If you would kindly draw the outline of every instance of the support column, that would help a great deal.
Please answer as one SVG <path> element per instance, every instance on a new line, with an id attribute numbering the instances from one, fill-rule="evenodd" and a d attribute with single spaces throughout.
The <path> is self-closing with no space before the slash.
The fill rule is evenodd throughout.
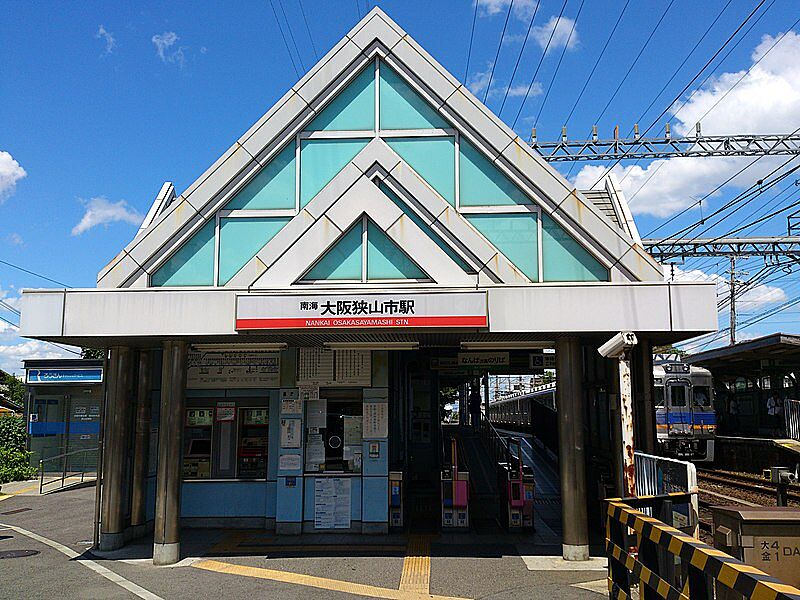
<path id="1" fill-rule="evenodd" d="M 146 525 L 146 499 L 149 451 L 149 440 L 151 424 L 151 398 L 152 378 L 151 374 L 152 354 L 150 350 L 141 350 L 138 354 L 138 369 L 135 414 L 134 451 L 132 473 L 131 522 L 134 537 L 139 537 L 145 533 Z"/>
<path id="2" fill-rule="evenodd" d="M 129 420 L 131 396 L 131 360 L 129 347 L 118 346 L 111 348 L 108 366 L 108 396 L 105 419 L 104 444 L 104 458 L 101 503 L 100 550 L 107 551 L 119 549 L 124 545 L 124 514 L 125 470 L 127 455 L 127 442 L 130 431 Z"/>
<path id="3" fill-rule="evenodd" d="M 163 354 L 158 458 L 153 560 L 154 565 L 167 565 L 177 563 L 180 558 L 180 501 L 182 482 L 182 460 L 183 424 L 188 345 L 182 341 L 165 341 Z"/>
<path id="4" fill-rule="evenodd" d="M 648 340 L 640 340 L 634 350 L 634 362 L 635 404 L 634 408 L 635 428 L 635 440 L 636 448 L 648 454 L 657 454 L 657 438 L 655 416 L 653 370 L 652 343 Z"/>
<path id="5" fill-rule="evenodd" d="M 584 418 L 583 393 L 583 369 L 581 348 L 579 339 L 574 337 L 567 337 L 556 340 L 556 357 L 560 484 L 561 488 L 563 538 L 562 543 L 562 555 L 565 560 L 578 561 L 589 559 L 589 542 L 586 494 L 585 455 L 583 426 Z"/>
<path id="6" fill-rule="evenodd" d="M 631 379 L 631 369 L 630 350 L 616 360 L 619 376 L 619 409 L 621 429 L 620 445 L 618 451 L 621 457 L 622 477 L 621 495 L 625 497 L 635 496 L 634 424 Z"/>

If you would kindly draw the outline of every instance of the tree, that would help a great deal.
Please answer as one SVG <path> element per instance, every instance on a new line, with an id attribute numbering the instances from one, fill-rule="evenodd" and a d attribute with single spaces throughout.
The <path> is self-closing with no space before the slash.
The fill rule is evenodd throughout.
<path id="1" fill-rule="evenodd" d="M 36 474 L 36 468 L 30 465 L 30 453 L 26 449 L 26 439 L 25 422 L 23 417 L 11 415 L 0 416 L 0 484 L 8 482 L 33 478 Z"/>
<path id="2" fill-rule="evenodd" d="M 4 395 L 7 399 L 9 401 L 17 406 L 21 410 L 25 404 L 25 386 L 22 380 L 11 374 L 6 374 L 3 383 L 5 388 Z"/>
<path id="3" fill-rule="evenodd" d="M 101 360 L 105 358 L 106 350 L 101 348 L 93 348 L 83 347 L 81 350 L 81 358 L 88 359 L 97 359 Z"/>

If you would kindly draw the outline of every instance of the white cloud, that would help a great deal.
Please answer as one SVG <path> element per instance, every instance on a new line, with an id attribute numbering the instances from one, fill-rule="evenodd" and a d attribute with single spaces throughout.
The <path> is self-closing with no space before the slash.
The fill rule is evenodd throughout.
<path id="1" fill-rule="evenodd" d="M 96 197 L 84 202 L 85 206 L 85 211 L 83 216 L 79 222 L 72 228 L 72 235 L 77 236 L 99 225 L 106 225 L 116 222 L 123 222 L 138 225 L 142 222 L 143 216 L 135 209 L 129 206 L 125 200 L 120 200 L 116 202 L 111 202 L 106 197 Z"/>
<path id="2" fill-rule="evenodd" d="M 155 45 L 157 53 L 163 63 L 173 63 L 177 64 L 182 68 L 185 64 L 185 55 L 184 53 L 185 47 L 180 46 L 173 48 L 180 38 L 174 31 L 169 31 L 162 34 L 157 34 L 152 36 L 151 41 Z"/>
<path id="3" fill-rule="evenodd" d="M 534 39 L 539 45 L 543 49 L 547 48 L 549 52 L 566 46 L 568 50 L 572 50 L 576 48 L 579 42 L 579 34 L 574 20 L 567 17 L 560 17 L 552 16 L 545 24 L 538 26 L 534 26 L 531 30 L 531 34 Z"/>
<path id="4" fill-rule="evenodd" d="M 24 241 L 21 235 L 15 232 L 11 232 L 6 238 L 9 244 L 16 246 L 24 246 Z"/>
<path id="5" fill-rule="evenodd" d="M 692 135 L 697 121 L 702 119 L 702 130 L 704 135 L 721 135 L 739 133 L 788 133 L 800 126 L 800 60 L 800 35 L 790 30 L 781 40 L 781 34 L 764 36 L 751 55 L 751 65 L 765 56 L 761 62 L 750 70 L 723 73 L 689 96 L 685 106 L 678 111 L 680 103 L 672 108 L 675 117 L 673 131 L 679 135 Z M 634 214 L 647 214 L 659 217 L 669 216 L 695 203 L 697 197 L 702 197 L 754 159 L 745 157 L 735 158 L 678 158 L 653 161 L 644 168 L 634 165 L 614 168 Z M 727 184 L 731 189 L 744 189 L 786 160 L 781 157 L 766 157 Z M 582 189 L 591 186 L 604 171 L 602 167 L 586 166 L 576 176 L 576 185 Z"/>
<path id="6" fill-rule="evenodd" d="M 507 91 L 509 97 L 518 97 L 525 96 L 528 92 L 528 86 L 520 84 L 516 85 L 501 84 L 497 79 L 492 79 L 491 83 L 492 85 L 488 95 L 489 98 L 495 98 L 505 96 Z M 470 75 L 467 82 L 467 86 L 474 95 L 479 96 L 485 91 L 490 79 L 492 67 L 492 63 L 487 63 L 485 70 L 474 73 Z M 542 85 L 538 82 L 534 82 L 531 88 L 529 96 L 534 97 L 543 93 Z"/>
<path id="7" fill-rule="evenodd" d="M 98 29 L 97 33 L 95 34 L 95 38 L 104 40 L 105 46 L 104 54 L 111 54 L 116 46 L 116 41 L 112 33 L 106 30 L 103 24 L 101 24 Z"/>
<path id="8" fill-rule="evenodd" d="M 788 299 L 784 290 L 777 286 L 760 284 L 750 288 L 737 298 L 737 304 L 743 305 L 747 311 L 753 311 L 768 305 L 783 302 Z M 688 271 L 675 267 L 674 272 L 674 281 L 689 281 L 712 282 L 716 284 L 717 296 L 721 299 L 729 296 L 729 280 L 725 277 L 715 274 L 710 274 L 698 269 L 688 270 Z M 670 279 L 670 268 L 665 268 L 665 279 Z"/>
<path id="9" fill-rule="evenodd" d="M 0 369 L 10 373 L 22 373 L 22 361 L 27 359 L 60 358 L 76 358 L 76 355 L 49 343 L 37 340 L 24 340 L 17 338 L 22 341 L 16 343 L 4 344 L 0 344 Z"/>
<path id="10" fill-rule="evenodd" d="M 20 165 L 7 151 L 0 151 L 0 203 L 14 193 L 17 182 L 27 176 L 26 171 Z"/>
<path id="11" fill-rule="evenodd" d="M 483 17 L 491 17 L 502 13 L 503 15 L 507 10 L 512 0 L 476 0 L 479 9 L 478 14 Z M 538 4 L 542 0 L 514 0 L 513 14 L 516 18 L 524 21 L 528 20 Z"/>

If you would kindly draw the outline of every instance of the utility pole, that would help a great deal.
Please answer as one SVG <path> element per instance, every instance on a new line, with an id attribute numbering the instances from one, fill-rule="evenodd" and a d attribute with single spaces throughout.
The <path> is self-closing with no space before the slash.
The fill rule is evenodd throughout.
<path id="1" fill-rule="evenodd" d="M 736 278 L 736 273 L 735 269 L 736 265 L 736 257 L 731 255 L 730 260 L 730 337 L 730 344 L 733 345 L 736 343 L 736 298 L 735 294 Z"/>

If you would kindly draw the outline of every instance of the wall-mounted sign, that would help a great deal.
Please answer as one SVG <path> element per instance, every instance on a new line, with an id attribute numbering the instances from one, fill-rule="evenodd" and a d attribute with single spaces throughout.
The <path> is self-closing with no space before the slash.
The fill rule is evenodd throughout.
<path id="1" fill-rule="evenodd" d="M 555 369 L 556 364 L 555 353 L 537 354 L 533 354 L 530 354 L 530 360 L 529 365 L 531 369 Z"/>
<path id="2" fill-rule="evenodd" d="M 215 413 L 215 419 L 217 422 L 230 421 L 235 421 L 236 413 L 236 406 L 235 402 L 217 402 Z"/>
<path id="3" fill-rule="evenodd" d="M 54 368 L 46 369 L 30 369 L 26 370 L 26 383 L 31 384 L 49 384 L 78 383 L 102 383 L 103 379 L 103 370 L 100 366 L 95 368 L 83 368 L 79 369 L 75 368 L 59 369 Z"/>
<path id="4" fill-rule="evenodd" d="M 488 367 L 495 366 L 509 366 L 510 356 L 509 352 L 466 352 L 458 354 L 458 366 Z"/>
<path id="5" fill-rule="evenodd" d="M 488 326 L 486 292 L 466 292 L 462 293 L 437 293 L 357 294 L 349 295 L 333 294 L 247 295 L 237 296 L 235 322 L 237 330 L 363 328 L 409 328 L 424 327 L 467 328 Z"/>
<path id="6" fill-rule="evenodd" d="M 273 388 L 279 386 L 280 366 L 280 352 L 262 352 L 227 350 L 220 351 L 194 351 L 189 353 L 188 358 L 187 381 L 186 388 L 191 389 L 252 388 Z"/>

